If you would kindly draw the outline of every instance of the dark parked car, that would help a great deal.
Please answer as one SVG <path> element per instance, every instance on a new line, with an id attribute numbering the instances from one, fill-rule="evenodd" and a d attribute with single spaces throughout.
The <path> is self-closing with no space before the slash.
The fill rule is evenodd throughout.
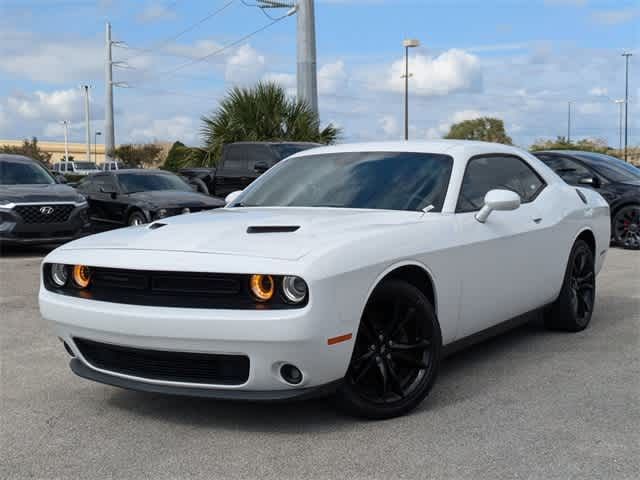
<path id="1" fill-rule="evenodd" d="M 199 179 L 197 185 L 200 191 L 204 190 L 200 182 L 206 185 L 209 194 L 224 197 L 235 190 L 242 190 L 263 173 L 281 160 L 298 152 L 320 146 L 320 144 L 305 142 L 237 142 L 223 146 L 222 157 L 217 168 L 193 168 L 180 170 L 180 174 L 190 179 Z"/>
<path id="2" fill-rule="evenodd" d="M 549 166 L 568 183 L 573 185 L 591 187 L 600 193 L 610 204 L 612 224 L 612 237 L 615 243 L 626 248 L 640 249 L 640 169 L 617 158 L 599 153 L 576 151 L 539 151 L 533 153 Z"/>
<path id="3" fill-rule="evenodd" d="M 224 206 L 224 201 L 196 192 L 181 178 L 169 172 L 156 170 L 126 169 L 95 174 L 82 179 L 76 188 L 88 198 L 90 208 L 89 212 L 92 222 L 117 226 L 142 224 L 169 216 L 212 209 Z"/>
<path id="4" fill-rule="evenodd" d="M 0 154 L 0 244 L 36 244 L 61 243 L 72 239 L 88 231 L 89 223 L 87 212 L 88 205 L 86 199 L 71 187 L 56 182 L 53 176 L 39 162 L 23 156 Z"/>

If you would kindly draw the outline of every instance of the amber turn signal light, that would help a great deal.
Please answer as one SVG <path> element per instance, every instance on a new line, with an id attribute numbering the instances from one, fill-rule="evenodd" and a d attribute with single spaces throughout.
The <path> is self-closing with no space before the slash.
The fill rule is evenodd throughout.
<path id="1" fill-rule="evenodd" d="M 91 273 L 89 267 L 82 265 L 75 265 L 73 268 L 73 279 L 75 284 L 80 288 L 86 288 L 90 285 Z"/>
<path id="2" fill-rule="evenodd" d="M 250 288 L 252 293 L 257 300 L 263 302 L 269 301 L 273 297 L 275 289 L 275 284 L 273 279 L 271 275 L 254 274 L 250 278 Z"/>

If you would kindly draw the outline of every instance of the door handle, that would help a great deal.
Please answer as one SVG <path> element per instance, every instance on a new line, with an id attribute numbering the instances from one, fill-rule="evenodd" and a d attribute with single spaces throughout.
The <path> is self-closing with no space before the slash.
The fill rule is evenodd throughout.
<path id="1" fill-rule="evenodd" d="M 539 224 L 542 220 L 542 218 L 540 217 L 535 217 L 537 218 L 533 218 L 533 222 L 537 224 Z"/>

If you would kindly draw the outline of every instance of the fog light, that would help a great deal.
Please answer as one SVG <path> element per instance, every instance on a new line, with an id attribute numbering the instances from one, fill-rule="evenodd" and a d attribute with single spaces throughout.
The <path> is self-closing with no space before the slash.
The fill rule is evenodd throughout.
<path id="1" fill-rule="evenodd" d="M 305 282 L 302 278 L 295 276 L 284 276 L 282 283 L 282 290 L 287 302 L 295 304 L 300 303 L 307 297 L 307 286 Z"/>
<path id="2" fill-rule="evenodd" d="M 73 279 L 76 285 L 81 288 L 87 288 L 90 282 L 91 274 L 89 267 L 82 265 L 75 265 L 73 269 Z"/>
<path id="3" fill-rule="evenodd" d="M 51 279 L 55 285 L 59 287 L 63 287 L 67 282 L 69 274 L 67 265 L 61 264 L 52 264 L 50 272 Z"/>
<path id="4" fill-rule="evenodd" d="M 257 274 L 251 276 L 250 281 L 250 288 L 254 296 L 258 301 L 265 302 L 271 299 L 274 293 L 275 287 L 273 279 L 270 275 L 265 275 Z"/>
<path id="5" fill-rule="evenodd" d="M 299 384 L 303 378 L 302 372 L 295 366 L 290 364 L 283 364 L 280 369 L 280 373 L 283 379 L 288 383 L 295 385 Z"/>

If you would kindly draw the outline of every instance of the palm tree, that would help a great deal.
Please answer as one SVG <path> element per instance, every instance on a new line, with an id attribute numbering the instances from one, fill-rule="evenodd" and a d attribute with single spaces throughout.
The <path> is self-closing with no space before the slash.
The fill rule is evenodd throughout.
<path id="1" fill-rule="evenodd" d="M 281 86 L 270 82 L 261 82 L 251 88 L 233 88 L 221 102 L 219 108 L 209 116 L 203 116 L 201 132 L 205 142 L 205 150 L 211 155 L 200 155 L 202 162 L 214 163 L 220 158 L 223 144 L 241 141 L 304 141 L 330 144 L 336 141 L 341 131 L 331 124 L 320 130 L 319 118 L 306 103 L 289 99 Z"/>

